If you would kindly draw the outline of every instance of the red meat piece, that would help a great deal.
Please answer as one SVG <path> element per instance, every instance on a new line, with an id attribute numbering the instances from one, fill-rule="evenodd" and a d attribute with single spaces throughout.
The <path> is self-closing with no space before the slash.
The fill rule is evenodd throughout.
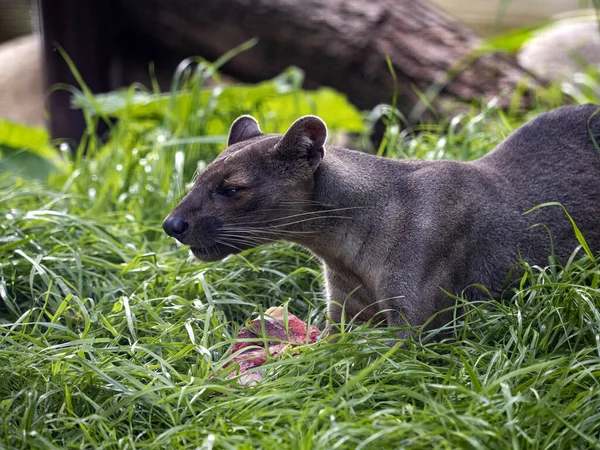
<path id="1" fill-rule="evenodd" d="M 263 365 L 269 356 L 274 357 L 279 355 L 287 349 L 304 344 L 312 344 L 317 340 L 321 333 L 319 329 L 312 325 L 307 328 L 307 324 L 294 315 L 287 313 L 287 330 L 283 314 L 283 308 L 271 308 L 266 313 L 262 321 L 260 317 L 252 321 L 250 325 L 242 329 L 238 334 L 238 340 L 230 352 L 237 355 L 223 367 L 227 367 L 233 364 L 239 364 L 239 368 L 230 373 L 229 377 L 240 375 L 239 382 L 243 385 L 254 384 L 262 380 L 262 371 L 246 372 L 250 369 Z M 265 342 L 259 340 L 265 337 L 269 340 Z"/>

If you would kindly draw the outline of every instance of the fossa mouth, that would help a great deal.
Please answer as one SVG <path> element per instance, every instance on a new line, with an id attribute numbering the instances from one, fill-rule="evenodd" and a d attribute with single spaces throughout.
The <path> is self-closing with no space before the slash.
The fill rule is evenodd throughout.
<path id="1" fill-rule="evenodd" d="M 192 253 L 197 259 L 208 262 L 218 261 L 233 253 L 238 253 L 240 252 L 236 249 L 219 243 L 208 246 L 191 246 L 190 249 Z"/>

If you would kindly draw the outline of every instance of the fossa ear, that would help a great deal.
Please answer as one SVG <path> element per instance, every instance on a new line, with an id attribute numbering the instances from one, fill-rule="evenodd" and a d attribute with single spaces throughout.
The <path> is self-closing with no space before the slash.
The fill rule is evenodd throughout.
<path id="1" fill-rule="evenodd" d="M 237 118 L 231 125 L 227 142 L 228 146 L 262 135 L 260 128 L 256 119 L 249 115 L 244 115 Z"/>
<path id="2" fill-rule="evenodd" d="M 309 115 L 300 118 L 293 123 L 276 146 L 275 150 L 280 156 L 291 159 L 296 159 L 305 158 L 313 172 L 316 170 L 325 154 L 325 150 L 324 145 L 327 138 L 327 129 L 323 120 L 316 116 Z"/>

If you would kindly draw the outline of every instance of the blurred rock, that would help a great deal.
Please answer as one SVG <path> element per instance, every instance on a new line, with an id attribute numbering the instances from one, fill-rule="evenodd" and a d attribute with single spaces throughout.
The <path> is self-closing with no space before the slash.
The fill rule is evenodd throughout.
<path id="1" fill-rule="evenodd" d="M 45 126 L 44 117 L 44 102 L 40 37 L 36 34 L 16 38 L 0 44 L 0 117 L 34 126 Z"/>
<path id="2" fill-rule="evenodd" d="M 575 17 L 571 17 L 559 20 L 537 32 L 535 36 L 524 44 L 518 55 L 518 60 L 521 66 L 545 80 L 552 81 L 571 79 L 574 73 L 584 70 L 591 64 L 600 68 L 600 25 L 594 14 Z"/>
<path id="3" fill-rule="evenodd" d="M 581 0 L 472 0 L 468 1 L 462 0 L 429 0 L 434 4 L 448 13 L 475 31 L 484 36 L 488 36 L 512 29 L 538 25 L 547 21 L 557 14 L 578 9 L 582 6 L 586 8 L 586 2 Z M 587 7 L 591 3 L 587 1 Z"/>

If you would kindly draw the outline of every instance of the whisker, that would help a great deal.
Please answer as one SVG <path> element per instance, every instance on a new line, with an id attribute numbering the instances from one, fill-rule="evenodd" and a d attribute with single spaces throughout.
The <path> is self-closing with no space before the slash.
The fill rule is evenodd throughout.
<path id="1" fill-rule="evenodd" d="M 251 234 L 256 235 L 265 234 L 278 235 L 285 234 L 289 235 L 306 234 L 313 234 L 319 232 L 315 230 L 313 231 L 296 231 L 284 230 L 272 231 L 265 227 L 246 228 L 230 227 L 222 227 L 220 230 L 227 232 L 235 232 Z"/>
<path id="2" fill-rule="evenodd" d="M 259 245 L 264 245 L 262 244 L 273 242 L 273 240 L 267 239 L 262 239 L 255 237 L 247 237 L 222 233 L 219 236 L 228 240 L 232 240 L 239 243 L 244 244 L 256 246 Z"/>
<path id="3" fill-rule="evenodd" d="M 227 246 L 235 249 L 241 252 L 243 251 L 242 249 L 230 243 L 222 241 L 218 239 L 215 239 L 215 242 L 219 243 L 219 244 Z"/>
<path id="4" fill-rule="evenodd" d="M 358 207 L 346 207 L 342 208 L 338 208 L 326 210 L 313 211 L 295 214 L 290 215 L 275 219 L 273 220 L 283 220 L 296 217 L 313 214 L 337 212 L 342 211 L 343 211 L 360 208 Z"/>
<path id="5" fill-rule="evenodd" d="M 321 202 L 313 200 L 289 200 L 285 201 L 286 200 L 278 202 L 281 204 L 298 205 L 316 205 L 326 207 L 332 207 L 336 205 Z"/>
<path id="6" fill-rule="evenodd" d="M 201 243 L 200 245 L 202 252 L 208 254 L 206 255 L 210 256 L 210 248 L 205 246 L 205 245 Z"/>
<path id="7" fill-rule="evenodd" d="M 279 218 L 269 219 L 270 222 L 287 220 L 293 218 L 304 216 L 319 214 L 321 215 L 320 218 L 343 218 L 341 217 L 327 216 L 326 214 L 355 209 L 358 209 L 362 207 L 347 207 L 343 208 L 339 208 L 328 210 L 324 210 L 312 211 L 294 214 L 289 215 L 280 217 Z M 259 223 L 263 222 L 253 221 L 255 222 L 234 222 L 235 225 L 250 225 Z M 345 218 L 351 218 L 349 217 L 342 217 Z"/>
<path id="8" fill-rule="evenodd" d="M 321 216 L 319 217 L 313 217 L 300 220 L 292 222 L 282 224 L 274 225 L 269 226 L 269 228 L 277 228 L 306 222 L 311 221 L 323 219 L 352 219 L 352 217 L 348 216 Z"/>
<path id="9" fill-rule="evenodd" d="M 238 230 L 234 229 L 224 229 L 222 227 L 219 231 L 219 236 L 238 237 L 238 238 L 259 239 L 269 239 L 266 237 L 261 236 L 259 235 L 251 235 L 249 236 Z"/>
<path id="10" fill-rule="evenodd" d="M 255 245 L 261 245 L 267 242 L 272 242 L 266 239 L 260 239 L 256 237 L 246 237 L 242 236 L 234 235 L 221 234 L 219 237 L 223 239 L 231 240 L 236 241 L 240 243 L 243 243 Z"/>

